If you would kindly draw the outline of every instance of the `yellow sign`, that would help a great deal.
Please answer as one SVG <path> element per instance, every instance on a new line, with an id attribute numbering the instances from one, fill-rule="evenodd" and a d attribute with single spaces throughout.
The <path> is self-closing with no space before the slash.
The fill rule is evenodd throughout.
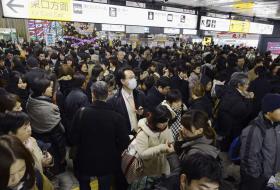
<path id="1" fill-rule="evenodd" d="M 249 21 L 245 21 L 231 20 L 230 25 L 230 32 L 248 33 L 250 30 L 250 23 Z"/>
<path id="2" fill-rule="evenodd" d="M 245 9 L 252 9 L 254 6 L 255 5 L 254 2 L 241 2 L 239 1 L 232 6 L 237 9 L 242 9 L 240 10 Z"/>
<path id="3" fill-rule="evenodd" d="M 204 37 L 202 43 L 202 45 L 207 46 L 211 45 L 212 43 L 212 37 L 208 36 L 209 37 Z"/>
<path id="4" fill-rule="evenodd" d="M 28 10 L 29 18 L 36 19 L 54 20 L 63 21 L 71 21 L 72 17 L 73 9 L 73 5 L 74 7 L 76 9 L 82 11 L 82 7 L 75 7 L 75 3 L 73 4 L 71 0 L 31 0 L 29 1 Z M 80 3 L 79 6 L 81 6 Z"/>

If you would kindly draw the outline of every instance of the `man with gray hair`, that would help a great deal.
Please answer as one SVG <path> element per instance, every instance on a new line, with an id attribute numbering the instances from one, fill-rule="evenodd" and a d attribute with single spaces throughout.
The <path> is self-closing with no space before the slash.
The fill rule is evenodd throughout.
<path id="1" fill-rule="evenodd" d="M 240 136 L 241 132 L 248 124 L 251 119 L 251 115 L 253 110 L 254 93 L 248 91 L 249 84 L 249 80 L 247 74 L 242 72 L 237 72 L 232 74 L 231 79 L 228 84 L 226 91 L 224 95 L 221 99 L 221 102 L 219 108 L 217 120 L 218 130 L 218 134 L 224 137 L 224 142 L 222 143 L 224 147 L 222 147 L 222 151 L 228 151 L 229 147 L 231 143 L 236 137 Z"/>
<path id="2" fill-rule="evenodd" d="M 90 177 L 97 177 L 100 190 L 109 190 L 113 176 L 119 174 L 120 166 L 121 154 L 127 147 L 129 143 L 129 138 L 124 119 L 119 113 L 113 111 L 112 107 L 105 102 L 108 96 L 108 87 L 106 83 L 107 82 L 99 81 L 92 85 L 91 89 L 92 93 L 93 101 L 92 105 L 79 109 L 74 117 L 70 133 L 70 137 L 71 143 L 77 147 L 77 153 L 74 162 L 74 170 L 80 186 L 80 190 L 90 190 Z M 117 184 L 119 182 L 117 178 L 116 180 Z"/>

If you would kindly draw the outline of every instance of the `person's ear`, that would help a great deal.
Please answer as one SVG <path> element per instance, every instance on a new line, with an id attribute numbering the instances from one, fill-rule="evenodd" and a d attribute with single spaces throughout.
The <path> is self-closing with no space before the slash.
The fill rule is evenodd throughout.
<path id="1" fill-rule="evenodd" d="M 93 103 L 96 99 L 96 97 L 93 91 L 92 94 L 92 101 Z"/>
<path id="2" fill-rule="evenodd" d="M 185 174 L 181 174 L 180 177 L 180 190 L 186 190 L 187 182 L 187 176 Z"/>
<path id="3" fill-rule="evenodd" d="M 163 88 L 160 86 L 157 88 L 160 93 L 162 93 Z"/>

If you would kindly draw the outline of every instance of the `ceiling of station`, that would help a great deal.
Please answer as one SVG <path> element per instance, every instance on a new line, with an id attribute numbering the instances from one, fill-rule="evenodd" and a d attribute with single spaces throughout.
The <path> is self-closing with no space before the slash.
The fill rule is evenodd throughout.
<path id="1" fill-rule="evenodd" d="M 227 12 L 237 13 L 246 16 L 252 16 L 276 19 L 280 20 L 280 0 L 170 0 L 166 3 L 169 4 L 174 4 L 195 7 L 202 7 L 207 9 L 208 10 L 214 10 L 218 11 Z"/>

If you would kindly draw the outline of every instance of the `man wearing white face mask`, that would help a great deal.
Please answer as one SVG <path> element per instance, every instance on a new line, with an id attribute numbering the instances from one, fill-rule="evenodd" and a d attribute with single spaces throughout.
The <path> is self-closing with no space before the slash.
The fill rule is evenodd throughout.
<path id="1" fill-rule="evenodd" d="M 137 81 L 135 77 L 135 75 L 132 69 L 128 67 L 124 67 L 119 70 L 117 75 L 117 79 L 116 80 L 120 88 L 120 89 L 113 97 L 108 100 L 108 103 L 112 105 L 113 109 L 122 115 L 126 120 L 127 127 L 129 134 L 132 130 L 137 131 L 138 127 L 138 120 L 142 117 L 144 113 L 145 103 L 145 97 L 144 93 L 136 89 L 137 85 Z"/>

